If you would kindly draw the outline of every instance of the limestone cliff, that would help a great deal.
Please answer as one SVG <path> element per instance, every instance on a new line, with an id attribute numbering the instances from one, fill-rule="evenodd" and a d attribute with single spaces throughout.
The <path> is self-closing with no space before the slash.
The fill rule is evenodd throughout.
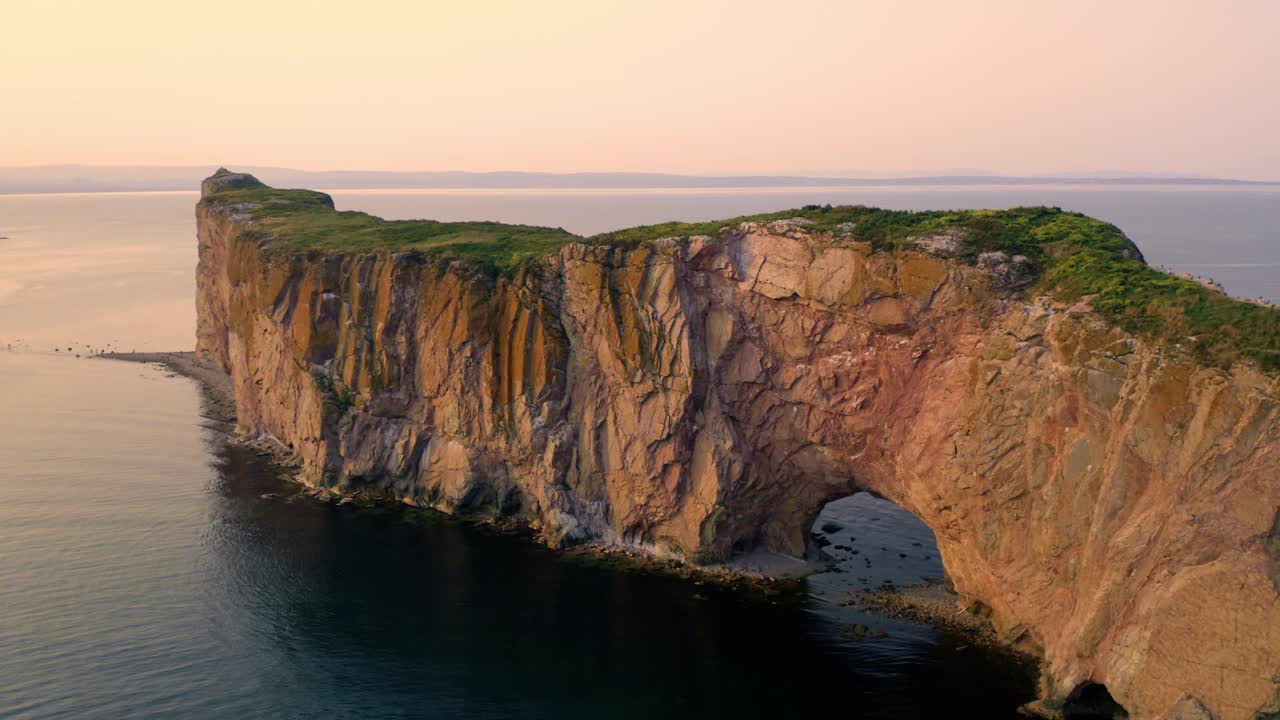
<path id="1" fill-rule="evenodd" d="M 199 207 L 198 354 L 232 376 L 241 431 L 274 439 L 299 455 L 307 483 L 382 494 L 450 511 L 522 517 L 553 543 L 584 539 L 626 544 L 705 563 L 758 547 L 802 555 L 813 518 L 826 501 L 861 490 L 877 492 L 910 510 L 935 531 L 948 576 L 962 595 L 985 602 L 1008 639 L 1039 648 L 1044 656 L 1041 711 L 1052 715 L 1073 690 L 1090 681 L 1103 684 L 1134 718 L 1261 718 L 1280 711 L 1280 382 L 1248 362 L 1221 369 L 1119 329 L 1082 302 L 1064 303 L 1026 291 L 1020 259 L 992 253 L 972 262 L 955 258 L 960 237 L 924 237 L 886 251 L 846 234 L 814 231 L 798 220 L 740 224 L 718 233 L 624 245 L 571 242 L 508 273 L 486 273 L 469 261 L 432 253 L 280 251 L 257 203 L 213 202 L 221 192 L 256 181 L 226 172 L 207 180 Z"/>

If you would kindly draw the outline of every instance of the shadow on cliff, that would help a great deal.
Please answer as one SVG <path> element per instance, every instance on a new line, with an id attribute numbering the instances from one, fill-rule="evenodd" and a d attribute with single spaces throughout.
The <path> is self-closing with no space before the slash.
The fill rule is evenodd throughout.
<path id="1" fill-rule="evenodd" d="M 1116 702 L 1104 685 L 1091 682 L 1086 682 L 1077 687 L 1068 697 L 1063 707 L 1063 720 L 1125 720 L 1130 716 L 1120 704 Z"/>

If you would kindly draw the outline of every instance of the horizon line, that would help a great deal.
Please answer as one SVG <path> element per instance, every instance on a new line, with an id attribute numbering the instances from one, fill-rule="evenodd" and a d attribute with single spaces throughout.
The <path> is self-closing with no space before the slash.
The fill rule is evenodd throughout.
<path id="1" fill-rule="evenodd" d="M 1098 171 L 1093 174 L 1008 175 L 977 170 L 886 176 L 866 175 L 740 174 L 725 175 L 619 171 L 578 171 L 568 172 L 501 170 L 492 171 L 438 170 L 393 171 L 369 170 L 309 170 L 245 164 L 243 172 L 262 174 L 268 183 L 278 187 L 306 187 L 339 190 L 604 190 L 827 189 L 876 186 L 941 186 L 1079 185 L 1100 187 L 1149 185 L 1173 187 L 1203 185 L 1247 188 L 1280 186 L 1280 180 L 1256 180 L 1182 174 L 1147 175 L 1122 171 Z M 64 164 L 54 165 L 0 166 L 0 195 L 38 195 L 116 192 L 155 192 L 193 190 L 215 169 L 226 165 L 124 165 Z M 147 172 L 170 175 L 149 178 Z M 80 170 L 89 176 L 70 175 Z M 145 173 L 140 178 L 131 172 Z"/>
<path id="2" fill-rule="evenodd" d="M 722 172 L 693 172 L 658 170 L 533 170 L 511 169 L 486 170 L 432 169 L 394 170 L 359 168 L 306 169 L 281 165 L 246 163 L 129 164 L 125 163 L 46 163 L 42 164 L 0 165 L 0 172 L 52 170 L 59 169 L 183 171 L 209 167 L 231 169 L 242 167 L 260 171 L 276 171 L 312 175 L 335 174 L 422 175 L 530 175 L 564 177 L 591 175 L 617 176 L 621 175 L 703 179 L 747 179 L 770 178 L 834 180 L 894 180 L 952 178 L 1081 180 L 1133 180 L 1184 181 L 1189 180 L 1259 184 L 1280 184 L 1280 176 L 1274 179 L 1252 179 L 1200 174 L 1192 172 L 1162 172 L 1135 170 L 1060 171 L 1033 173 L 1013 173 L 975 168 L 914 170 L 897 172 L 847 171 L 791 171 L 730 173 Z"/>

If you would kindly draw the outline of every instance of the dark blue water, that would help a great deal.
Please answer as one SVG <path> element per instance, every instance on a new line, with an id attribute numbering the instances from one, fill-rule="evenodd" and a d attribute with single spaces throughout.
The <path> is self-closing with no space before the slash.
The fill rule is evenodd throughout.
<path id="1" fill-rule="evenodd" d="M 904 622 L 881 620 L 887 639 L 846 641 L 843 624 L 861 616 L 815 598 L 727 589 L 670 576 L 622 571 L 564 557 L 527 539 L 409 508 L 336 506 L 298 494 L 258 454 L 227 445 L 217 423 L 203 417 L 195 384 L 152 367 L 110 361 L 0 353 L 0 614 L 0 716 L 8 718 L 664 718 L 835 716 L 853 718 L 1017 717 L 1013 709 L 1034 691 L 1026 668 L 959 639 Z"/>

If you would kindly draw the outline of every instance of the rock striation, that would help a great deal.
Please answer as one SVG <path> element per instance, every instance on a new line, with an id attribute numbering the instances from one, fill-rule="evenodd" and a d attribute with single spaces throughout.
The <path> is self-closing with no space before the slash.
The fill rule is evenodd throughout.
<path id="1" fill-rule="evenodd" d="M 1269 719 L 1280 708 L 1280 380 L 1247 363 L 1214 368 L 1116 328 L 1083 302 L 1066 303 L 1029 293 L 1027 259 L 994 252 L 968 262 L 956 256 L 964 237 L 939 235 L 884 252 L 852 235 L 811 230 L 802 220 L 738 224 L 720 233 L 623 245 L 572 243 L 510 273 L 482 273 L 467 261 L 411 252 L 269 252 L 271 231 L 247 206 L 213 202 L 220 192 L 257 181 L 222 172 L 206 182 L 198 208 L 198 357 L 231 375 L 241 432 L 277 442 L 299 457 L 304 482 L 347 492 L 376 493 L 444 511 L 520 517 L 554 544 L 591 539 L 706 563 L 758 548 L 801 556 L 811 524 L 825 502 L 862 490 L 880 494 L 907 508 L 934 530 L 949 578 L 962 596 L 985 604 L 1004 638 L 1042 654 L 1042 697 L 1028 709 L 1054 718 L 1077 688 L 1101 683 L 1133 718 Z"/>

